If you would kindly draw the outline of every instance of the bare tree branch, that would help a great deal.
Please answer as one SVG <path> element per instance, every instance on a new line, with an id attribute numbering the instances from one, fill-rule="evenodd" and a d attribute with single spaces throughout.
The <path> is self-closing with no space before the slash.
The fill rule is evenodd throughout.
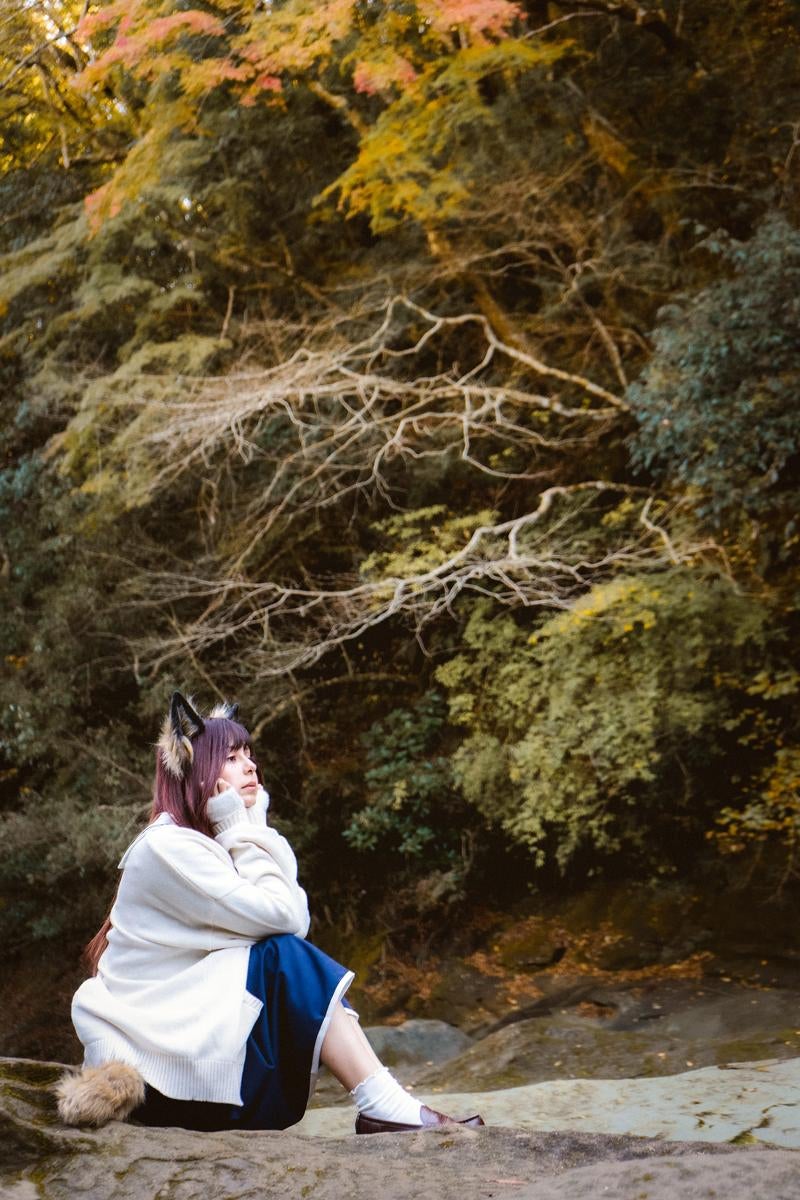
<path id="1" fill-rule="evenodd" d="M 119 438 L 116 451 L 130 475 L 151 494 L 169 486 L 188 471 L 214 472 L 225 461 L 249 464 L 260 460 L 274 469 L 249 506 L 246 522 L 246 556 L 282 522 L 360 494 L 378 495 L 391 502 L 391 472 L 399 463 L 456 454 L 479 473 L 498 479 L 544 483 L 552 473 L 551 452 L 560 455 L 592 440 L 629 410 L 622 398 L 582 375 L 560 369 L 498 339 L 487 319 L 480 312 L 447 317 L 431 312 L 404 296 L 385 303 L 377 327 L 358 341 L 347 340 L 338 317 L 317 336 L 318 346 L 296 348 L 272 367 L 253 371 L 238 370 L 219 377 L 180 381 L 180 393 L 171 378 L 141 377 L 148 392 L 160 381 L 158 401 L 136 398 L 137 381 L 126 374 L 123 406 L 137 405 L 142 411 Z M 439 358 L 456 332 L 479 350 L 467 368 L 455 363 L 428 374 L 424 369 L 435 346 Z M 547 391 L 533 390 L 530 382 L 537 378 L 549 386 Z"/>
<path id="2" fill-rule="evenodd" d="M 380 304 L 365 333 L 365 310 L 329 315 L 317 330 L 272 328 L 273 364 L 210 378 L 126 377 L 123 404 L 141 409 L 112 448 L 147 498 L 190 472 L 203 477 L 199 503 L 210 528 L 222 525 L 224 533 L 209 537 L 207 559 L 176 570 L 145 571 L 132 581 L 130 605 L 170 613 L 157 633 L 136 643 L 137 660 L 155 671 L 178 657 L 198 663 L 224 645 L 246 645 L 249 665 L 263 677 L 284 678 L 272 704 L 294 704 L 287 680 L 334 650 L 346 657 L 347 647 L 386 622 L 402 622 L 418 636 L 435 621 L 454 615 L 462 597 L 485 597 L 510 608 L 566 609 L 595 584 L 618 573 L 660 570 L 718 552 L 716 544 L 673 531 L 663 502 L 656 522 L 651 492 L 623 480 L 574 477 L 596 439 L 630 418 L 624 398 L 581 373 L 566 370 L 501 340 L 483 313 L 439 314 L 403 295 Z M 399 514 L 399 531 L 387 535 L 386 553 L 355 552 L 351 570 L 303 578 L 301 561 L 284 553 L 289 529 L 308 530 L 325 510 L 362 501 Z M 407 468 L 428 457 L 441 473 L 456 461 L 482 485 L 474 513 L 424 510 L 416 527 L 403 493 Z M 236 516 L 221 511 L 220 492 L 236 495 L 236 476 L 247 466 L 257 472 L 236 503 Z M 514 514 L 503 519 L 489 509 L 512 483 L 518 491 Z M 623 514 L 604 527 L 603 516 L 618 509 Z"/>
<path id="3" fill-rule="evenodd" d="M 147 577 L 147 595 L 131 602 L 136 606 L 153 607 L 190 601 L 218 600 L 214 612 L 186 624 L 172 637 L 161 636 L 142 642 L 139 653 L 158 670 L 174 657 L 204 652 L 223 642 L 248 637 L 248 660 L 261 675 L 273 677 L 311 666 L 330 651 L 362 638 L 368 631 L 392 619 L 403 619 L 419 634 L 431 622 L 454 611 L 455 602 L 464 595 L 485 596 L 508 607 L 566 609 L 591 586 L 614 573 L 662 569 L 680 562 L 717 554 L 718 546 L 709 540 L 685 543 L 678 549 L 670 539 L 664 553 L 664 532 L 649 521 L 650 497 L 639 519 L 647 534 L 638 538 L 626 536 L 593 554 L 581 532 L 581 509 L 574 506 L 562 513 L 555 511 L 556 502 L 614 493 L 633 498 L 645 490 L 594 479 L 580 484 L 547 488 L 534 510 L 512 520 L 477 527 L 464 547 L 427 570 L 373 579 L 337 579 L 303 587 L 239 578 L 202 578 L 196 574 L 154 573 Z"/>

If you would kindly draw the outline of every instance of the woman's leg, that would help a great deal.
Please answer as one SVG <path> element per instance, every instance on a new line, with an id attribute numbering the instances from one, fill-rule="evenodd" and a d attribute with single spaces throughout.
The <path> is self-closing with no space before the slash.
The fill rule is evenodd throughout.
<path id="1" fill-rule="evenodd" d="M 348 1091 L 352 1091 L 360 1082 L 381 1069 L 382 1065 L 372 1048 L 357 1020 L 349 1016 L 342 1005 L 337 1005 L 332 1017 L 321 1049 L 320 1060 L 344 1086 Z"/>
<path id="2" fill-rule="evenodd" d="M 320 1060 L 352 1094 L 359 1113 L 378 1120 L 416 1125 L 421 1124 L 421 1104 L 410 1095 L 380 1062 L 357 1021 L 346 1013 L 342 1005 L 338 1005 L 333 1014 L 321 1049 Z"/>

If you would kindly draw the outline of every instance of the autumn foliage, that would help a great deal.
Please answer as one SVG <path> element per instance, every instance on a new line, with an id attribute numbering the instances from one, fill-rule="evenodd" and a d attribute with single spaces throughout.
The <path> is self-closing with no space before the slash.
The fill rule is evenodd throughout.
<path id="1" fill-rule="evenodd" d="M 275 3 L 49 0 L 11 5 L 0 50 L 0 394 L 4 414 L 0 468 L 0 644 L 6 701 L 0 715 L 0 814 L 7 853 L 0 871 L 0 925 L 10 946 L 93 928 L 120 849 L 144 817 L 154 734 L 171 688 L 240 699 L 283 820 L 332 920 L 368 900 L 419 917 L 478 894 L 502 898 L 595 876 L 726 879 L 728 870 L 762 872 L 772 887 L 793 879 L 800 842 L 797 609 L 798 61 L 800 15 L 790 0 L 685 5 L 678 0 L 279 0 Z"/>

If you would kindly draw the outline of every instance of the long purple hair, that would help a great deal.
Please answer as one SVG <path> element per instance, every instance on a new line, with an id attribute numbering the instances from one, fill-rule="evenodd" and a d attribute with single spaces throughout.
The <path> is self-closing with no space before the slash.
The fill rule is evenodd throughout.
<path id="1" fill-rule="evenodd" d="M 207 804 L 215 789 L 228 754 L 232 751 L 250 745 L 250 735 L 244 726 L 228 718 L 206 718 L 203 730 L 192 739 L 193 756 L 179 779 L 166 768 L 160 750 L 156 749 L 156 765 L 150 823 L 163 813 L 167 813 L 178 826 L 195 830 L 209 837 L 213 836 L 207 813 Z M 98 962 L 108 943 L 108 933 L 112 925 L 109 913 L 101 927 L 84 949 L 83 958 L 92 975 L 96 975 Z M 260 771 L 257 766 L 257 776 L 261 783 Z"/>

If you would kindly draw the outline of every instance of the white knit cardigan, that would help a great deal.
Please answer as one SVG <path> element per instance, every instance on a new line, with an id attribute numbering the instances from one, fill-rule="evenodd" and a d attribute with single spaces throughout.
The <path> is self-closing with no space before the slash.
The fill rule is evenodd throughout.
<path id="1" fill-rule="evenodd" d="M 121 859 L 122 877 L 113 909 L 107 947 L 100 960 L 97 975 L 81 984 L 73 999 L 72 1018 L 85 1050 L 84 1066 L 96 1066 L 109 1061 L 122 1061 L 137 1067 L 147 1083 L 171 1098 L 241 1104 L 240 1088 L 247 1038 L 263 1004 L 245 990 L 250 945 L 272 934 L 285 933 L 305 937 L 310 922 L 305 892 L 297 883 L 297 861 L 287 841 L 266 823 L 267 794 L 260 788 L 256 805 L 248 809 L 233 788 L 208 802 L 215 838 L 178 826 L 164 813 L 138 836 Z"/>

